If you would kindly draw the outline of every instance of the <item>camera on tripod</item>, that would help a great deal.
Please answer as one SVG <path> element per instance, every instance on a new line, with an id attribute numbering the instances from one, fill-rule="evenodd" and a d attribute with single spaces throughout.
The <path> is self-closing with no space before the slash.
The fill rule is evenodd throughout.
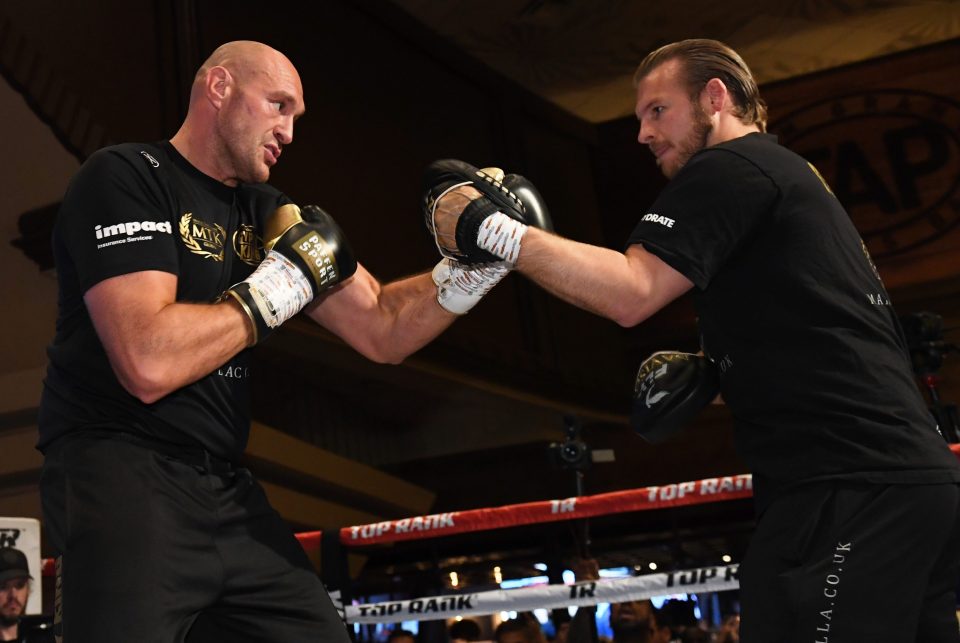
<path id="1" fill-rule="evenodd" d="M 920 377 L 934 374 L 941 368 L 947 352 L 960 350 L 957 346 L 943 341 L 943 321 L 941 316 L 928 312 L 921 312 L 902 316 L 900 321 L 906 338 L 914 371 Z"/>
<path id="2" fill-rule="evenodd" d="M 943 341 L 943 317 L 929 312 L 921 312 L 903 316 L 900 320 L 907 343 L 914 372 L 925 386 L 931 401 L 930 410 L 936 421 L 939 429 L 946 441 L 952 443 L 960 443 L 960 416 L 956 405 L 942 403 L 937 386 L 939 378 L 937 372 L 943 364 L 944 359 L 949 352 L 960 352 L 960 347 Z"/>
<path id="3" fill-rule="evenodd" d="M 565 470 L 585 471 L 590 467 L 592 459 L 588 446 L 580 439 L 581 429 L 580 421 L 573 416 L 564 415 L 565 439 L 561 442 L 551 443 L 548 448 L 548 454 L 553 464 L 559 468 Z"/>

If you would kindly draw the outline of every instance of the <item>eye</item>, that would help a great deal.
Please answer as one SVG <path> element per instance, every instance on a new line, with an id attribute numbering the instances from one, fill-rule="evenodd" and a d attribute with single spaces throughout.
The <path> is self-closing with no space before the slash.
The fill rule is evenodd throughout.
<path id="1" fill-rule="evenodd" d="M 283 101 L 271 101 L 271 105 L 274 106 L 277 111 L 283 111 L 284 105 L 285 107 L 285 102 Z"/>
<path id="2" fill-rule="evenodd" d="M 659 117 L 663 112 L 666 108 L 663 106 L 656 106 L 654 107 L 653 107 L 651 111 L 652 111 L 655 117 Z"/>

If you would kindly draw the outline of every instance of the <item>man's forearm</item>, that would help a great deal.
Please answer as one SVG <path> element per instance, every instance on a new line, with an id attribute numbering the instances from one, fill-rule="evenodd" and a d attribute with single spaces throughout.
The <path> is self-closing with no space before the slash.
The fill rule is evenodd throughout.
<path id="1" fill-rule="evenodd" d="M 394 348 L 396 361 L 399 361 L 420 349 L 448 328 L 457 316 L 443 309 L 437 302 L 437 289 L 429 273 L 400 280 L 386 285 L 381 296 L 381 306 L 393 312 L 393 321 L 391 327 L 385 330 L 385 335 L 380 341 Z"/>
<path id="2" fill-rule="evenodd" d="M 147 403 L 152 403 L 174 391 L 207 375 L 228 361 L 249 344 L 251 335 L 249 321 L 236 303 L 226 302 L 218 304 L 196 304 L 176 303 L 168 304 L 149 319 L 119 321 L 130 329 L 133 324 L 137 326 L 136 331 L 124 333 L 128 340 L 122 343 L 104 342 L 108 355 L 120 382 L 130 393 Z M 118 330 L 116 324 L 108 323 L 105 328 L 96 329 L 101 336 Z"/>
<path id="3" fill-rule="evenodd" d="M 642 266 L 633 265 L 625 254 L 608 249 L 577 242 L 550 234 L 531 227 L 524 236 L 517 269 L 550 293 L 571 304 L 629 327 L 642 320 L 643 304 L 651 298 L 651 281 Z"/>
<path id="4" fill-rule="evenodd" d="M 413 276 L 382 286 L 361 266 L 351 281 L 323 298 L 307 310 L 312 319 L 340 337 L 356 350 L 373 361 L 384 363 L 398 363 L 436 337 L 456 319 L 456 315 L 446 311 L 437 302 L 437 290 L 429 273 Z"/>

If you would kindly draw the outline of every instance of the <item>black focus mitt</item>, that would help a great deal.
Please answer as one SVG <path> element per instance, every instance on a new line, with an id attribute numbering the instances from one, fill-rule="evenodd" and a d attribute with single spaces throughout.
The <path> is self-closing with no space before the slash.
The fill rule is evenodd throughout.
<path id="1" fill-rule="evenodd" d="M 533 184 L 518 174 L 506 174 L 498 168 L 479 169 L 462 161 L 451 159 L 432 162 L 423 174 L 424 193 L 422 208 L 427 228 L 433 236 L 442 255 L 465 264 L 487 263 L 509 258 L 502 253 L 479 247 L 478 242 L 481 226 L 491 217 L 499 213 L 521 224 L 552 230 L 552 223 L 545 202 Z M 454 191 L 465 185 L 477 190 L 481 196 L 472 199 Z M 439 207 L 443 200 L 445 207 Z"/>
<path id="2" fill-rule="evenodd" d="M 685 427 L 697 414 L 719 394 L 719 375 L 712 362 L 700 355 L 671 351 L 662 351 L 653 354 L 642 363 L 638 371 L 635 382 L 631 425 L 643 438 L 652 443 L 662 442 Z"/>

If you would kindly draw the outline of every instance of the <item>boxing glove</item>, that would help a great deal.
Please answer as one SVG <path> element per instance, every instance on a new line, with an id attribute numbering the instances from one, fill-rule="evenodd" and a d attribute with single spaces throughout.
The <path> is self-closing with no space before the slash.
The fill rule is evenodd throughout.
<path id="1" fill-rule="evenodd" d="M 302 208 L 288 203 L 274 211 L 266 221 L 263 234 L 266 256 L 253 273 L 244 280 L 232 286 L 222 295 L 221 299 L 231 298 L 237 301 L 250 320 L 253 330 L 253 344 L 260 342 L 284 322 L 301 310 L 319 294 L 352 276 L 357 266 L 354 256 L 342 232 L 331 216 L 317 206 L 309 205 Z"/>

